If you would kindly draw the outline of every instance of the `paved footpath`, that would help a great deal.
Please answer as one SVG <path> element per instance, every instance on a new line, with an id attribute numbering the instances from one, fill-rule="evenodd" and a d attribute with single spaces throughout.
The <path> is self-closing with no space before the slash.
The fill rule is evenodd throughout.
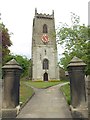
<path id="1" fill-rule="evenodd" d="M 61 91 L 60 90 L 60 84 L 46 89 L 35 89 L 35 94 L 32 98 L 25 106 L 21 111 L 17 117 L 18 118 L 71 118 L 71 114 L 69 110 L 69 108 L 63 95 Z"/>

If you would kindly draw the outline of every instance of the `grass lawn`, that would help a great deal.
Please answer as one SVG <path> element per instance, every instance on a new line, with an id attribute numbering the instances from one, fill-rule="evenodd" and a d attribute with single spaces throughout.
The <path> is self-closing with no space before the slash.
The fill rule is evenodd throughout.
<path id="1" fill-rule="evenodd" d="M 32 88 L 28 86 L 27 86 L 23 83 L 26 81 L 20 81 L 20 102 L 25 103 L 28 99 L 29 98 L 31 97 L 34 92 Z"/>
<path id="2" fill-rule="evenodd" d="M 70 86 L 71 85 L 67 84 L 65 85 L 60 88 L 61 90 L 65 96 L 68 104 L 70 105 Z"/>
<path id="3" fill-rule="evenodd" d="M 27 81 L 26 83 L 34 87 L 39 88 L 45 88 L 53 86 L 64 82 L 66 81 L 55 81 L 57 82 L 53 81 L 48 82 L 50 81 L 46 82 L 40 81 Z"/>

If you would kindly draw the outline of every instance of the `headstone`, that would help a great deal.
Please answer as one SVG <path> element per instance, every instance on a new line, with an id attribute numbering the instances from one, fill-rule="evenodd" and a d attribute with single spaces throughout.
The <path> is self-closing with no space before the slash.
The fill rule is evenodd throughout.
<path id="1" fill-rule="evenodd" d="M 2 117 L 8 117 L 6 118 L 11 117 L 15 117 L 16 115 L 16 106 L 20 105 L 19 104 L 19 92 L 20 80 L 20 76 L 22 68 L 21 68 L 17 62 L 13 59 L 12 60 L 5 64 L 6 65 L 2 67 L 3 73 L 3 79 L 4 79 L 3 83 L 4 81 L 3 86 L 4 86 L 3 91 L 3 95 L 2 110 Z"/>

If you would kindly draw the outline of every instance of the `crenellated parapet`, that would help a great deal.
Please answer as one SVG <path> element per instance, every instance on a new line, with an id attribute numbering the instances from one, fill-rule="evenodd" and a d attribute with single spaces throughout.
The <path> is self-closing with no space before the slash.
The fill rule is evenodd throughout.
<path id="1" fill-rule="evenodd" d="M 52 14 L 50 15 L 51 14 L 47 14 L 43 13 L 45 14 L 39 13 L 37 13 L 37 9 L 35 7 L 35 17 L 40 18 L 47 18 L 45 19 L 49 18 L 47 19 L 53 19 L 54 17 L 54 10 L 52 10 Z"/>

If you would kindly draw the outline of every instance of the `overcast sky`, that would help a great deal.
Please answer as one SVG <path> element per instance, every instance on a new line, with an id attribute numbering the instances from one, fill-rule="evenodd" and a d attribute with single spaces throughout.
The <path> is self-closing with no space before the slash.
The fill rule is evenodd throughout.
<path id="1" fill-rule="evenodd" d="M 15 54 L 18 54 L 26 56 L 29 58 L 31 58 L 31 49 L 32 31 L 32 27 L 33 19 L 35 12 L 35 8 L 37 8 L 37 12 L 40 13 L 52 14 L 52 10 L 54 10 L 55 17 L 55 21 L 56 29 L 59 24 L 59 22 L 67 23 L 70 24 L 70 12 L 72 12 L 80 16 L 80 20 L 82 25 L 83 23 L 87 25 L 88 23 L 88 0 L 0 0 L 0 8 L 1 18 L 3 22 L 9 30 L 9 32 L 11 32 L 14 34 L 11 36 L 11 40 L 13 44 L 12 47 L 10 47 L 11 52 Z M 59 49 L 58 54 L 61 54 L 62 51 L 61 52 Z"/>

